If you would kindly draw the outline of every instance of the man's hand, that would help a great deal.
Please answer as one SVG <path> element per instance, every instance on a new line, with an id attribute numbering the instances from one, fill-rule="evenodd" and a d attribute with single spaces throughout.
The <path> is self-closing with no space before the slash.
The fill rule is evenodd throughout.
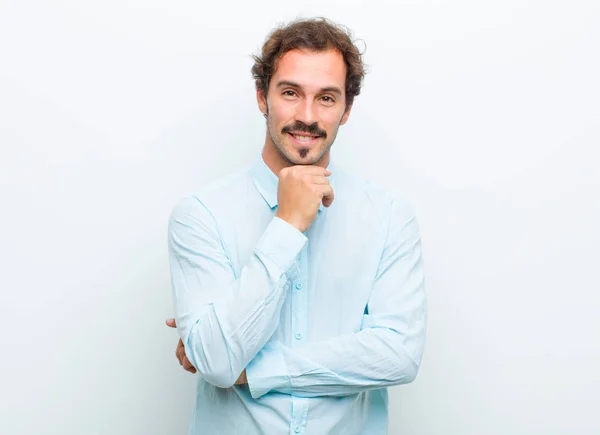
<path id="1" fill-rule="evenodd" d="M 305 165 L 296 165 L 281 170 L 279 174 L 278 195 L 278 207 L 276 216 L 286 221 L 302 232 L 306 231 L 311 225 L 316 217 L 321 202 L 328 208 L 334 200 L 334 193 L 327 177 L 332 173 L 328 170 L 319 166 Z"/>
<path id="2" fill-rule="evenodd" d="M 182 340 L 180 339 L 176 347 L 176 356 L 181 366 L 187 371 L 194 374 L 197 370 L 195 368 L 190 362 L 187 357 L 185 353 L 185 349 Z M 174 318 L 166 319 L 167 326 L 174 328 L 176 328 L 176 322 Z"/>
<path id="3" fill-rule="evenodd" d="M 185 348 L 181 339 L 180 339 L 177 345 L 176 350 L 176 356 L 180 364 L 187 371 L 191 373 L 196 373 L 197 370 L 194 367 L 189 361 L 185 353 Z M 238 379 L 235 383 L 235 385 L 247 384 L 246 371 L 244 370 Z M 176 328 L 176 321 L 173 317 L 166 320 L 166 325 L 172 328 Z"/>

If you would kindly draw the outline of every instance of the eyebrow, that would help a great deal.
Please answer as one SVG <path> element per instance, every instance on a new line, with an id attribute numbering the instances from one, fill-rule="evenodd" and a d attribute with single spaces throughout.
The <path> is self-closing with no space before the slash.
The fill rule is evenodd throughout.
<path id="1" fill-rule="evenodd" d="M 301 87 L 300 85 L 296 83 L 291 81 L 283 80 L 284 81 L 279 81 L 276 86 L 276 87 L 280 88 L 281 87 L 288 86 L 300 89 Z M 335 86 L 331 86 L 323 88 L 319 91 L 322 93 L 325 92 L 329 92 L 339 94 L 337 95 L 342 95 L 342 93 L 341 89 Z"/>

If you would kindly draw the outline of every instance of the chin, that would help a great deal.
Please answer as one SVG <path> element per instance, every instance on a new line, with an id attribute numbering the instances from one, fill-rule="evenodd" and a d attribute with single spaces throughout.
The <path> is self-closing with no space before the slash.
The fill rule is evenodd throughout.
<path id="1" fill-rule="evenodd" d="M 290 142 L 283 141 L 280 144 L 274 143 L 275 147 L 279 150 L 279 152 L 287 161 L 293 165 L 312 165 L 316 164 L 324 158 L 329 148 L 323 149 L 322 143 L 314 147 L 302 147 Z M 303 158 L 300 154 L 300 150 L 305 149 L 309 150 Z"/>
<path id="2" fill-rule="evenodd" d="M 312 165 L 316 164 L 323 159 L 324 155 L 325 154 L 314 154 L 309 152 L 305 157 L 302 157 L 296 153 L 294 157 L 295 163 L 294 161 L 295 164 L 306 165 Z"/>
<path id="3" fill-rule="evenodd" d="M 307 156 L 303 158 L 296 154 L 290 156 L 290 155 L 286 154 L 285 156 L 288 161 L 294 165 L 309 165 L 315 163 L 314 159 L 313 159 L 309 156 Z"/>

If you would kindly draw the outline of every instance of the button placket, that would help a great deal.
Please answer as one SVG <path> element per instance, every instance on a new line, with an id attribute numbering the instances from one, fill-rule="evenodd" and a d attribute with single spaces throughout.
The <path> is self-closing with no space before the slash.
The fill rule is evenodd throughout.
<path id="1" fill-rule="evenodd" d="M 301 341 L 306 335 L 307 313 L 307 293 L 305 283 L 307 282 L 308 268 L 308 250 L 306 245 L 300 253 L 298 260 L 299 274 L 294 281 L 293 287 L 293 291 L 291 295 L 292 307 L 292 317 L 291 332 L 293 335 L 291 346 L 299 345 Z"/>
<path id="2" fill-rule="evenodd" d="M 307 419 L 309 406 L 306 398 L 302 398 L 292 395 L 291 418 L 289 432 L 292 435 L 306 432 L 305 431 L 306 423 Z"/>

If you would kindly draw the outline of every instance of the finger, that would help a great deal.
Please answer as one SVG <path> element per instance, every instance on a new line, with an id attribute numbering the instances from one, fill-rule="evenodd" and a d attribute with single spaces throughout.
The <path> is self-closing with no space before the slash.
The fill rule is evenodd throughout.
<path id="1" fill-rule="evenodd" d="M 196 368 L 191 364 L 187 358 L 186 356 L 183 361 L 183 368 L 187 371 L 191 373 L 196 373 Z"/>
<path id="2" fill-rule="evenodd" d="M 328 207 L 333 203 L 334 199 L 334 193 L 333 188 L 329 185 L 323 185 L 322 188 L 323 195 L 322 198 L 322 202 L 325 207 Z"/>
<path id="3" fill-rule="evenodd" d="M 186 358 L 185 349 L 182 342 L 180 341 L 177 347 L 176 354 L 179 361 L 181 365 L 184 358 Z"/>
<path id="4" fill-rule="evenodd" d="M 332 201 L 334 197 L 334 191 L 332 186 L 328 184 L 323 184 L 325 185 L 319 185 L 318 187 L 323 197 L 331 198 Z"/>
<path id="5" fill-rule="evenodd" d="M 165 322 L 167 326 L 174 328 L 176 327 L 176 322 L 175 318 L 169 318 L 168 320 L 167 318 Z"/>
<path id="6" fill-rule="evenodd" d="M 312 165 L 298 165 L 293 167 L 294 170 L 297 171 L 301 172 L 302 174 L 327 176 L 331 175 L 331 171 L 327 169 L 320 166 Z"/>
<path id="7" fill-rule="evenodd" d="M 329 179 L 325 176 L 311 175 L 308 179 L 312 184 L 321 185 L 329 185 L 330 183 Z"/>
<path id="8" fill-rule="evenodd" d="M 190 362 L 187 357 L 184 357 L 182 361 L 182 364 L 184 369 L 189 371 L 192 368 L 194 368 L 192 364 Z"/>

